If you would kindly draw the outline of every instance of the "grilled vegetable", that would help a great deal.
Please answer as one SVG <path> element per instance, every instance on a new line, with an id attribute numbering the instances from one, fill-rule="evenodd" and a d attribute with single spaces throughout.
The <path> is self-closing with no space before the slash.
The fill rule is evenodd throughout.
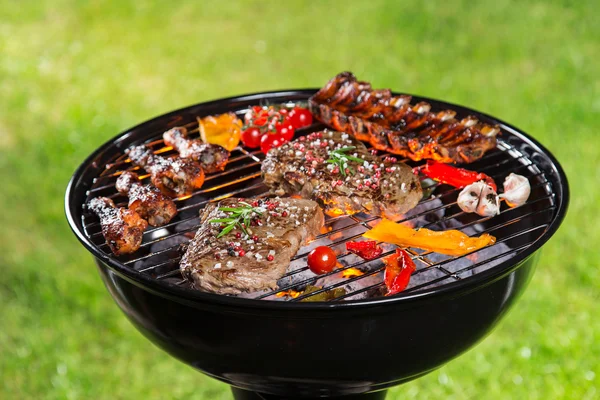
<path id="1" fill-rule="evenodd" d="M 308 256 L 307 263 L 310 270 L 316 274 L 322 274 L 330 272 L 335 268 L 337 261 L 336 255 L 334 251 L 330 248 L 326 246 L 319 246 L 311 251 Z"/>
<path id="2" fill-rule="evenodd" d="M 495 243 L 496 238 L 488 234 L 484 234 L 479 237 L 472 238 L 461 232 L 456 230 L 440 231 L 434 231 L 424 228 L 416 230 L 389 220 L 383 219 L 378 225 L 363 234 L 364 237 L 384 242 L 391 243 L 404 247 L 413 247 L 449 255 L 460 256 L 474 251 Z"/>
<path id="3" fill-rule="evenodd" d="M 426 164 L 423 166 L 415 168 L 415 172 L 419 172 L 439 182 L 447 184 L 459 188 L 463 188 L 469 185 L 482 180 L 496 191 L 497 189 L 496 185 L 493 179 L 486 174 L 455 167 L 446 164 L 431 160 L 428 160 Z"/>
<path id="4" fill-rule="evenodd" d="M 302 299 L 301 302 L 308 302 L 327 301 L 332 300 L 345 294 L 346 294 L 346 290 L 343 288 L 333 288 L 335 289 L 328 290 Z M 308 285 L 302 295 L 309 294 L 317 291 L 322 289 L 322 287 L 316 286 Z"/>
<path id="5" fill-rule="evenodd" d="M 382 254 L 383 250 L 380 246 L 378 246 L 376 241 L 361 241 L 357 242 L 346 242 L 346 250 L 366 260 L 372 260 L 378 257 Z"/>
<path id="6" fill-rule="evenodd" d="M 416 270 L 416 266 L 408 253 L 404 250 L 400 249 L 396 249 L 396 253 L 386 257 L 383 260 L 386 266 L 384 277 L 384 281 L 388 290 L 387 296 L 396 294 L 404 290 L 408 284 L 412 273 Z"/>
<path id="7" fill-rule="evenodd" d="M 503 186 L 505 192 L 498 197 L 503 198 L 510 207 L 517 207 L 525 203 L 530 195 L 531 189 L 528 179 L 526 177 L 512 173 L 506 177 Z"/>
<path id="8" fill-rule="evenodd" d="M 458 196 L 457 203 L 461 210 L 469 213 L 474 212 L 482 216 L 491 216 L 499 214 L 500 209 L 498 196 L 493 188 L 481 180 L 465 187 Z"/>
<path id="9" fill-rule="evenodd" d="M 271 148 L 278 147 L 292 140 L 296 129 L 312 124 L 312 117 L 309 111 L 300 107 L 294 107 L 292 110 L 281 105 L 262 106 L 254 106 L 248 110 L 244 118 L 244 132 L 242 136 L 242 140 L 245 146 L 252 148 L 260 146 L 262 152 L 266 154 Z"/>
<path id="10" fill-rule="evenodd" d="M 301 107 L 294 107 L 289 113 L 289 119 L 295 129 L 303 128 L 312 124 L 312 115 L 309 110 Z"/>
<path id="11" fill-rule="evenodd" d="M 204 142 L 219 145 L 229 151 L 233 151 L 240 141 L 242 126 L 242 121 L 236 117 L 234 113 L 227 113 L 214 116 L 209 116 L 202 118 L 197 118 L 201 137 Z"/>

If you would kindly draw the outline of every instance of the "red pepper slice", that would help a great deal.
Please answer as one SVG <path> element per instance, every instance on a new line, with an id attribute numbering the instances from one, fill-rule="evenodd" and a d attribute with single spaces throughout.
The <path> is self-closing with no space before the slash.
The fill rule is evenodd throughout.
<path id="1" fill-rule="evenodd" d="M 404 290 L 409 283 L 411 275 L 416 269 L 415 265 L 409 254 L 400 248 L 396 249 L 396 253 L 386 257 L 383 260 L 386 265 L 384 277 L 384 281 L 388 289 L 387 297 L 388 296 L 396 294 Z"/>
<path id="2" fill-rule="evenodd" d="M 378 257 L 382 254 L 383 250 L 380 246 L 378 246 L 376 241 L 360 241 L 356 242 L 346 242 L 346 250 L 366 260 L 372 260 Z"/>
<path id="3" fill-rule="evenodd" d="M 417 173 L 420 172 L 432 179 L 459 188 L 463 188 L 473 183 L 483 180 L 495 190 L 493 191 L 497 191 L 497 187 L 493 179 L 486 174 L 468 170 L 462 168 L 454 167 L 450 165 L 442 163 L 432 160 L 428 160 L 424 166 L 416 167 L 413 172 Z"/>

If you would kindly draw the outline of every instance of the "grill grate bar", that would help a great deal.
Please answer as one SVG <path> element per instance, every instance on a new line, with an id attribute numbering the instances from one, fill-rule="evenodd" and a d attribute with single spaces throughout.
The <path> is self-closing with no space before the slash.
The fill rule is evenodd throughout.
<path id="1" fill-rule="evenodd" d="M 218 173 L 214 173 L 206 175 L 205 179 L 205 183 L 212 180 L 223 177 L 223 176 L 249 168 L 254 167 L 260 163 L 255 161 L 254 163 L 246 164 L 236 167 L 227 169 L 224 171 Z M 96 187 L 88 191 L 88 195 L 91 195 L 99 191 L 109 189 L 115 186 L 116 180 L 114 182 Z M 243 156 L 237 157 L 234 159 L 230 159 L 229 162 L 232 163 L 241 159 L 249 158 L 248 154 Z M 147 178 L 149 178 L 151 174 L 144 174 L 139 176 L 139 182 L 141 182 Z M 117 193 L 105 197 L 113 198 L 119 195 L 118 191 Z M 132 172 L 136 170 L 140 170 L 139 166 L 134 168 L 127 170 Z M 121 171 L 114 177 L 116 177 L 126 171 Z M 179 198 L 175 198 L 174 201 L 180 200 Z"/>
<path id="2" fill-rule="evenodd" d="M 230 197 L 234 194 L 240 194 L 247 190 L 251 190 L 262 186 L 262 181 L 237 193 L 236 192 L 228 193 L 228 197 L 220 197 L 210 200 L 179 208 L 179 212 L 190 209 L 199 208 L 208 203 L 222 200 L 224 198 Z M 410 216 L 398 222 L 404 222 L 418 218 L 436 211 L 444 210 L 456 205 L 455 201 Z M 170 237 L 179 236 L 184 233 L 198 228 L 201 224 L 196 224 L 191 228 L 149 241 L 145 241 L 140 248 L 144 248 Z M 169 223 L 159 227 L 155 227 L 150 229 L 145 232 L 147 236 L 158 230 L 163 229 L 189 221 L 197 219 L 197 215 L 189 218 Z M 448 221 L 458 216 L 466 214 L 463 212 L 459 212 L 449 217 L 445 217 L 438 221 L 432 222 L 422 227 L 427 227 L 441 222 Z M 421 201 L 421 205 L 433 199 L 444 197 L 461 189 L 452 189 L 441 194 L 437 197 L 431 196 L 427 199 Z M 532 190 L 549 183 L 545 178 L 543 182 L 532 186 Z M 103 233 L 99 231 L 90 235 L 91 238 L 99 238 Z M 251 175 L 249 179 L 240 178 L 242 182 L 246 180 L 258 177 L 259 173 Z M 107 250 L 109 246 L 105 243 L 98 245 L 103 249 Z M 329 232 L 316 237 L 318 239 L 336 232 Z M 337 232 L 345 230 L 356 225 L 354 225 L 341 228 L 335 231 Z M 542 172 L 529 176 L 532 178 L 542 175 Z M 306 255 L 306 253 L 294 257 L 292 261 Z M 99 222 L 88 225 L 88 227 L 99 226 Z M 370 222 L 378 219 L 378 217 L 374 217 L 366 221 Z M 492 217 L 477 220 L 476 223 L 481 222 Z M 204 192 L 218 190 L 213 187 Z M 225 188 L 229 184 L 224 184 L 220 186 Z M 202 191 L 197 191 L 194 195 L 202 193 Z M 152 253 L 145 256 L 152 257 Z M 518 169 L 526 165 L 521 165 Z M 234 180 L 231 184 L 236 183 Z"/>
<path id="3" fill-rule="evenodd" d="M 358 268 L 376 260 L 363 260 L 349 266 L 335 270 L 329 273 L 315 276 L 300 282 L 296 282 L 268 292 L 254 298 L 259 299 L 271 296 L 284 291 L 299 287 L 305 284 L 315 283 L 318 279 L 336 274 L 350 268 Z M 435 263 L 423 257 L 434 252 L 429 251 L 419 254 L 410 249 L 409 253 L 414 256 L 412 260 L 417 259 L 428 265 L 428 268 L 434 267 L 450 276 L 455 274 L 443 268 L 442 266 L 451 262 L 454 262 L 462 258 L 481 250 L 480 249 L 461 256 L 455 257 Z M 488 233 L 501 228 L 510 224 L 515 223 L 524 218 L 543 212 L 547 211 L 547 209 L 542 210 L 538 210 L 516 218 L 510 221 L 487 228 L 478 234 Z M 529 231 L 524 230 L 498 240 L 496 244 L 504 242 Z M 308 267 L 301 267 L 287 274 L 282 278 L 308 270 Z M 341 282 L 340 286 L 354 281 L 348 279 Z M 365 274 L 355 278 L 349 278 L 357 280 L 370 275 Z M 323 288 L 326 291 L 338 286 L 328 286 Z M 381 255 L 379 259 L 385 256 L 393 253 L 393 251 Z M 362 222 L 366 228 L 371 229 L 366 223 Z M 348 252 L 340 257 L 349 256 Z M 318 293 L 315 290 L 311 295 Z M 537 230 L 540 226 L 532 228 Z M 423 270 L 419 270 L 414 273 L 415 274 Z M 383 267 L 378 270 L 383 270 Z M 362 234 L 356 236 L 360 237 Z"/>
<path id="4" fill-rule="evenodd" d="M 488 233 L 518 222 L 524 219 L 547 211 L 556 207 L 551 205 L 551 207 L 533 211 L 510 220 L 487 228 L 479 233 Z M 444 269 L 441 263 L 435 263 L 425 257 L 433 252 L 429 251 L 419 254 L 411 251 L 416 258 L 430 267 L 436 267 L 445 273 L 451 275 L 452 273 Z M 360 221 L 354 216 L 350 216 L 356 223 L 337 230 L 320 235 L 321 238 L 336 232 L 343 231 L 360 224 L 368 229 L 372 229 L 367 223 L 379 218 L 374 218 L 367 221 Z M 144 272 L 158 268 L 179 261 L 180 257 L 140 270 L 140 272 Z M 494 217 L 484 217 L 463 225 L 460 230 L 489 220 Z M 276 290 L 260 296 L 257 298 L 263 298 L 300 285 L 298 282 L 288 287 Z M 283 275 L 281 279 L 289 277 L 308 270 L 308 267 L 302 267 L 289 272 Z M 358 234 L 333 243 L 332 247 L 361 237 L 363 234 Z M 551 198 L 553 196 L 550 195 L 543 198 L 536 199 L 526 204 L 531 204 Z M 197 229 L 197 226 L 195 226 L 170 237 L 184 234 L 185 233 Z M 351 267 L 359 267 L 373 260 L 354 263 Z M 306 256 L 309 252 L 305 252 L 294 257 L 292 261 Z M 509 208 L 501 212 L 505 214 L 512 212 L 517 209 Z M 180 244 L 169 247 L 163 250 L 174 250 L 178 248 Z M 440 222 L 437 221 L 421 226 L 426 227 Z M 347 268 L 335 270 L 331 273 L 341 272 Z M 160 253 L 153 253 L 145 256 L 147 258 Z M 351 253 L 345 253 L 340 258 L 347 256 Z M 137 259 L 126 263 L 136 262 L 141 260 Z M 448 260 L 453 262 L 457 258 Z M 162 238 L 154 242 L 165 239 Z M 322 275 L 321 277 L 330 275 Z"/>

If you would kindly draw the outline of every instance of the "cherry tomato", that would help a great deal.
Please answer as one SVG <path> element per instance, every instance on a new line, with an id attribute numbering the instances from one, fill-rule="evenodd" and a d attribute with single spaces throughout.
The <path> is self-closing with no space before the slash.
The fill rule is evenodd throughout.
<path id="1" fill-rule="evenodd" d="M 308 126 L 312 124 L 312 115 L 309 110 L 299 107 L 295 107 L 289 114 L 289 118 L 293 126 L 297 129 Z"/>
<path id="2" fill-rule="evenodd" d="M 243 143 L 246 147 L 252 148 L 256 148 L 260 146 L 261 142 L 262 134 L 259 128 L 255 127 L 251 127 L 242 132 L 241 139 Z"/>
<path id="3" fill-rule="evenodd" d="M 282 135 L 275 133 L 267 133 L 262 136 L 260 143 L 261 151 L 266 154 L 271 148 L 275 148 L 280 146 L 288 142 Z"/>
<path id="4" fill-rule="evenodd" d="M 290 141 L 293 138 L 295 130 L 294 126 L 291 123 L 286 117 L 281 123 L 277 123 L 274 125 L 275 131 L 276 129 L 277 134 L 281 135 L 286 141 Z"/>
<path id="5" fill-rule="evenodd" d="M 322 274 L 327 273 L 332 271 L 336 265 L 337 261 L 335 253 L 333 250 L 326 246 L 319 246 L 311 251 L 308 256 L 308 266 L 311 271 L 316 274 Z"/>

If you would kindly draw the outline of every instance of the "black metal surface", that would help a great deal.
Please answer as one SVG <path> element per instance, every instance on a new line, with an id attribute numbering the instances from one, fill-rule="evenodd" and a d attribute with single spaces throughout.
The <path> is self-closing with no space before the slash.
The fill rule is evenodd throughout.
<path id="1" fill-rule="evenodd" d="M 72 178 L 66 193 L 66 215 L 76 236 L 95 257 L 106 285 L 120 307 L 139 330 L 160 347 L 179 359 L 216 378 L 242 389 L 268 395 L 310 397 L 356 395 L 380 390 L 424 375 L 465 351 L 491 330 L 523 291 L 533 272 L 539 249 L 555 232 L 565 215 L 568 201 L 568 188 L 565 175 L 555 159 L 537 142 L 515 128 L 491 117 L 462 107 L 427 99 L 434 109 L 455 109 L 460 117 L 471 113 L 486 122 L 500 124 L 503 134 L 498 149 L 468 167 L 492 175 L 499 184 L 510 171 L 528 176 L 532 186 L 532 195 L 526 205 L 513 209 L 504 209 L 500 215 L 485 219 L 461 212 L 455 204 L 457 190 L 442 186 L 437 187 L 433 198 L 426 199 L 405 218 L 413 224 L 438 229 L 459 228 L 471 234 L 489 232 L 498 238 L 497 251 L 469 256 L 467 265 L 434 254 L 412 251 L 418 266 L 407 290 L 397 296 L 352 300 L 350 296 L 376 293 L 381 287 L 381 263 L 367 266 L 344 256 L 340 258 L 345 268 L 358 267 L 366 273 L 361 277 L 345 279 L 343 284 L 358 282 L 362 285 L 342 301 L 330 303 L 311 303 L 238 298 L 205 293 L 187 288 L 178 275 L 174 246 L 168 238 L 187 240 L 184 233 L 194 231 L 198 209 L 207 202 L 231 195 L 246 196 L 263 194 L 255 154 L 236 152 L 224 175 L 208 179 L 204 187 L 190 198 L 178 201 L 179 216 L 165 228 L 151 228 L 145 235 L 146 248 L 128 258 L 116 258 L 107 253 L 97 222 L 82 213 L 82 205 L 89 195 L 114 195 L 112 174 L 123 167 L 123 152 L 129 145 L 149 141 L 160 147 L 156 139 L 167 128 L 194 123 L 195 117 L 242 109 L 266 100 L 273 102 L 306 100 L 315 90 L 300 90 L 252 95 L 215 101 L 175 111 L 132 128 L 101 147 L 85 161 Z M 328 220 L 333 230 L 315 241 L 313 245 L 327 244 L 339 248 L 355 235 L 360 235 L 375 218 L 360 214 L 354 216 Z M 289 272 L 302 278 L 294 288 L 314 281 L 301 270 Z M 306 249 L 301 251 L 298 263 L 302 263 Z M 117 163 L 106 173 L 105 165 Z M 289 289 L 285 284 L 278 290 Z"/>
<path id="2" fill-rule="evenodd" d="M 245 309 L 232 305 L 217 305 L 206 302 L 181 303 L 179 298 L 166 297 L 121 277 L 105 264 L 98 262 L 100 273 L 111 295 L 137 329 L 158 346 L 176 358 L 212 377 L 245 390 L 282 397 L 292 395 L 302 398 L 356 395 L 384 389 L 415 379 L 439 367 L 467 350 L 489 333 L 524 290 L 535 269 L 536 254 L 517 264 L 512 272 L 490 284 L 437 301 L 424 298 L 413 303 L 395 302 L 358 307 L 335 307 L 328 309 L 275 310 L 264 308 Z"/>
<path id="3" fill-rule="evenodd" d="M 303 398 L 291 395 L 282 396 L 278 396 L 258 393 L 232 387 L 232 391 L 235 400 L 299 400 Z M 377 392 L 368 393 L 357 395 L 353 395 L 337 397 L 338 400 L 382 400 L 385 398 L 387 391 L 379 391 Z M 336 398 L 329 397 L 330 400 L 336 400 Z"/>

